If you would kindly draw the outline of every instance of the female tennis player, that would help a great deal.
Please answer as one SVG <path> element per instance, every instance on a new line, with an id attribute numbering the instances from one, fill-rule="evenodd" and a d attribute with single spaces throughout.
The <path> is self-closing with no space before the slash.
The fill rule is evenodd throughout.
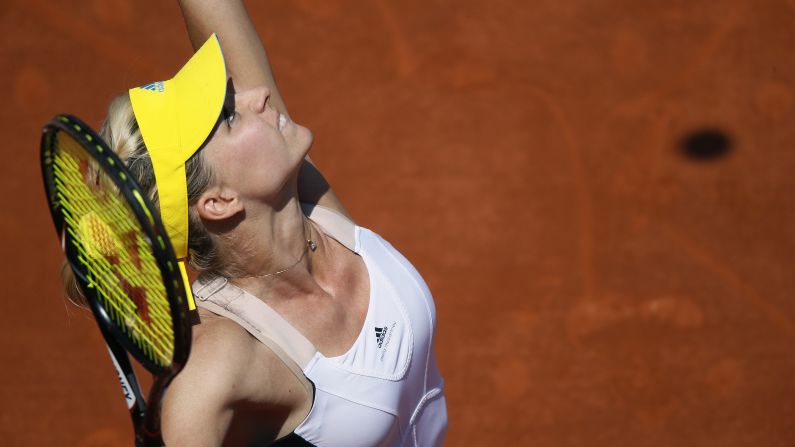
<path id="1" fill-rule="evenodd" d="M 357 225 L 307 156 L 312 140 L 311 131 L 292 120 L 274 81 L 266 52 L 241 1 L 181 0 L 180 4 L 195 54 L 174 78 L 132 89 L 112 102 L 101 134 L 132 171 L 158 207 L 178 258 L 185 258 L 200 275 L 192 288 L 201 323 L 194 325 L 190 360 L 165 394 L 162 412 L 163 438 L 168 446 L 270 445 L 367 446 L 440 446 L 448 423 L 442 381 L 433 354 L 435 307 L 427 286 L 410 263 L 378 235 Z"/>

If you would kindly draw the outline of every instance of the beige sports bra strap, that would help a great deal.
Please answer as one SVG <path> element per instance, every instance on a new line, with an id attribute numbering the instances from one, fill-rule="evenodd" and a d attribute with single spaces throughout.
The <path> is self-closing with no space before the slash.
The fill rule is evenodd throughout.
<path id="1" fill-rule="evenodd" d="M 204 308 L 216 314 L 227 318 L 236 322 L 269 348 L 284 362 L 300 380 L 304 377 L 303 370 L 314 356 L 317 351 L 309 341 L 280 315 L 269 306 L 244 290 L 228 283 L 227 278 L 217 277 L 205 282 L 199 281 L 199 287 L 195 289 L 194 293 L 197 299 L 197 306 Z"/>
<path id="2" fill-rule="evenodd" d="M 350 219 L 333 209 L 313 204 L 301 203 L 304 214 L 321 227 L 325 233 L 333 238 L 350 250 L 356 253 L 355 230 L 355 225 Z"/>

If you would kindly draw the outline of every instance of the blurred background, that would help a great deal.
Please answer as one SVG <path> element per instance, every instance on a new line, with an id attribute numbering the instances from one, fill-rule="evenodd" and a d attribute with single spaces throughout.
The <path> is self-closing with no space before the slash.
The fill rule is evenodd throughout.
<path id="1" fill-rule="evenodd" d="M 450 418 L 449 445 L 608 446 L 795 446 L 795 276 L 792 272 L 795 244 L 795 125 L 795 0 L 724 1 L 536 0 L 267 0 L 247 3 L 266 45 L 291 115 L 316 133 L 312 155 L 359 224 L 377 230 L 416 264 L 434 292 L 438 311 L 437 354 L 446 383 Z M 39 129 L 56 113 L 69 111 L 98 128 L 110 99 L 130 87 L 170 77 L 192 53 L 176 2 L 103 0 L 72 2 L 1 0 L 0 82 L 3 104 L 0 110 L 0 191 L 6 194 L 0 215 L 1 280 L 6 289 L 0 337 L 0 432 L 3 446 L 131 446 L 132 430 L 115 376 L 92 318 L 64 304 L 56 272 L 61 256 L 45 202 L 38 161 Z"/>

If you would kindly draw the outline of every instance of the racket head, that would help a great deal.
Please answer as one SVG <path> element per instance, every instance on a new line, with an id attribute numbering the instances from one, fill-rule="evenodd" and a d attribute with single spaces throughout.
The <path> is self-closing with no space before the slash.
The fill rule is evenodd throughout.
<path id="1" fill-rule="evenodd" d="M 41 140 L 41 164 L 46 193 L 54 224 L 67 259 L 87 299 L 97 321 L 143 366 L 155 375 L 175 374 L 185 365 L 190 349 L 190 326 L 186 290 L 172 247 L 159 217 L 143 191 L 125 165 L 96 132 L 78 118 L 70 115 L 59 115 L 45 125 Z"/>

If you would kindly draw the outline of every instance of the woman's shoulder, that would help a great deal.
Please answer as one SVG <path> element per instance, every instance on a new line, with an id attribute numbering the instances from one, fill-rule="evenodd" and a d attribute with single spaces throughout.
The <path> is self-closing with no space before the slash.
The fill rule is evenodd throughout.
<path id="1" fill-rule="evenodd" d="M 196 350 L 207 350 L 211 351 L 218 350 L 222 351 L 231 349 L 230 355 L 234 355 L 238 351 L 245 351 L 253 346 L 253 339 L 243 327 L 231 320 L 214 314 L 202 308 L 199 308 L 199 317 L 200 323 L 193 326 L 192 331 L 192 345 L 191 358 Z"/>
<path id="2" fill-rule="evenodd" d="M 227 406 L 246 401 L 258 401 L 264 403 L 270 400 L 268 382 L 281 373 L 280 360 L 273 352 L 266 348 L 234 321 L 210 314 L 201 316 L 201 323 L 193 327 L 191 352 L 187 363 L 182 371 L 175 379 L 169 390 L 171 394 L 187 393 L 193 396 L 204 395 L 216 402 L 207 402 L 216 405 Z"/>
<path id="3" fill-rule="evenodd" d="M 207 318 L 202 315 L 200 324 L 194 325 L 192 332 L 192 338 L 191 351 L 187 363 L 181 372 L 175 379 L 171 388 L 179 389 L 182 382 L 190 382 L 192 387 L 197 385 L 206 386 L 223 385 L 238 380 L 238 376 L 244 372 L 244 360 L 250 353 L 253 348 L 244 330 L 230 321 L 220 318 Z"/>
<path id="4" fill-rule="evenodd" d="M 280 408 L 286 407 L 279 386 L 273 386 L 283 382 L 279 366 L 280 361 L 276 355 L 260 346 L 245 330 L 230 320 L 216 316 L 202 316 L 202 322 L 194 327 L 191 351 L 187 364 L 169 387 L 163 402 L 163 430 L 165 436 L 176 444 L 189 445 L 202 444 L 193 441 L 212 439 L 226 432 L 241 407 Z"/>

